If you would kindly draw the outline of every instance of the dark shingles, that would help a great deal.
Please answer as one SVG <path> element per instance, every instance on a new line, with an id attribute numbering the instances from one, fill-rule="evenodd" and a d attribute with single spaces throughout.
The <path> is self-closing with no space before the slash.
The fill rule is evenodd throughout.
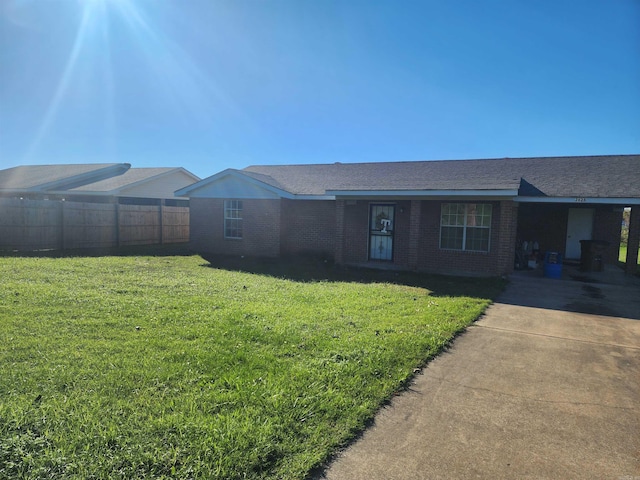
<path id="1" fill-rule="evenodd" d="M 513 158 L 472 160 L 365 163 L 347 163 L 300 165 L 250 166 L 240 172 L 291 193 L 301 195 L 322 195 L 329 191 L 434 190 L 512 190 L 524 185 L 521 195 L 542 195 L 558 197 L 640 197 L 640 155 L 615 156 Z"/>

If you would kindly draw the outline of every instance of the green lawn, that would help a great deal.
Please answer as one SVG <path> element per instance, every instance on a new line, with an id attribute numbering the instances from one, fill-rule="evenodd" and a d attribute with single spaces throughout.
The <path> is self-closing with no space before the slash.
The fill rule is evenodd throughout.
<path id="1" fill-rule="evenodd" d="M 619 256 L 619 261 L 625 263 L 626 261 L 627 250 L 627 246 L 625 245 L 620 245 Z M 639 249 L 638 261 L 638 265 L 640 265 L 640 251 Z"/>
<path id="2" fill-rule="evenodd" d="M 378 408 L 409 381 L 414 370 L 446 346 L 452 337 L 479 316 L 504 284 L 498 280 L 475 280 L 405 274 L 345 271 L 322 265 L 259 264 L 255 273 L 213 268 L 198 255 L 146 256 L 140 250 L 136 256 L 0 257 L 0 470 L 0 478 L 225 478 L 303 478 L 362 430 Z"/>

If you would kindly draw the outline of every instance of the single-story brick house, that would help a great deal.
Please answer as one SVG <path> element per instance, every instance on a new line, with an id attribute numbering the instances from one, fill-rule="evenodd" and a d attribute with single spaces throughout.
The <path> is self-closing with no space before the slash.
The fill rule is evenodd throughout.
<path id="1" fill-rule="evenodd" d="M 323 255 L 339 264 L 365 265 L 437 272 L 499 275 L 512 273 L 517 250 L 524 245 L 539 247 L 541 254 L 547 251 L 559 252 L 567 259 L 581 258 L 581 240 L 601 240 L 610 243 L 601 254 L 603 263 L 617 263 L 623 209 L 631 207 L 627 271 L 635 271 L 640 233 L 640 155 L 559 157 L 373 163 L 253 166 L 240 170 L 228 169 L 175 192 L 177 196 L 190 197 L 191 213 L 190 243 L 194 251 L 205 253 L 274 257 L 303 254 Z"/>

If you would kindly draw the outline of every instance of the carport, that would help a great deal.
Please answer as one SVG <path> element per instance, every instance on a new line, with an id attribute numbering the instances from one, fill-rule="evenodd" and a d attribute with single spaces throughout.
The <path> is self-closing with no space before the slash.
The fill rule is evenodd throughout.
<path id="1" fill-rule="evenodd" d="M 603 269 L 604 265 L 620 266 L 619 253 L 624 208 L 630 207 L 629 231 L 627 257 L 623 265 L 625 273 L 632 274 L 637 273 L 638 249 L 640 242 L 640 198 L 588 198 L 584 197 L 558 198 L 543 196 L 520 196 L 516 199 L 518 206 L 516 251 L 526 260 L 536 261 L 538 265 L 544 261 L 545 252 L 556 252 L 560 254 L 563 262 L 568 265 L 579 265 L 582 258 L 582 266 L 588 271 L 598 268 L 590 261 L 595 258 Z M 584 257 L 585 249 L 597 248 L 592 258 L 587 263 Z M 525 269 L 534 266 L 533 262 L 518 266 Z"/>

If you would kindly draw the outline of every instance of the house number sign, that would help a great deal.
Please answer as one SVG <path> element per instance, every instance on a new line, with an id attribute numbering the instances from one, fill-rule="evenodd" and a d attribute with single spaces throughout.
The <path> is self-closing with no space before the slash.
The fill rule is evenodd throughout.
<path id="1" fill-rule="evenodd" d="M 575 197 L 575 202 L 578 203 L 582 203 L 586 202 L 586 198 L 582 197 L 577 197 L 576 199 Z"/>

